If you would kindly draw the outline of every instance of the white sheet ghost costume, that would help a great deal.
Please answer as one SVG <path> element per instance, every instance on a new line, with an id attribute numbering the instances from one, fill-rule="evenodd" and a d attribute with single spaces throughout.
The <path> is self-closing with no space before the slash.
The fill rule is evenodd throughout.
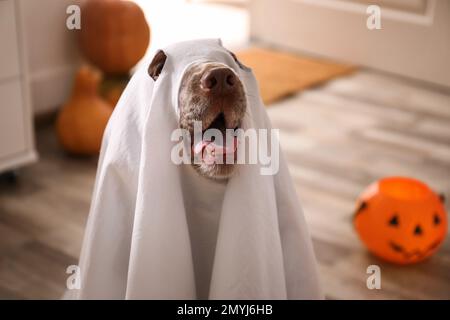
<path id="1" fill-rule="evenodd" d="M 248 105 L 244 128 L 271 128 L 253 73 L 240 68 L 219 40 L 199 40 L 175 44 L 165 49 L 167 59 L 157 82 L 150 78 L 145 67 L 135 73 L 119 101 L 105 131 L 90 212 L 80 259 L 81 290 L 70 290 L 69 297 L 83 299 L 314 299 L 323 297 L 319 288 L 315 259 L 310 238 L 296 194 L 282 154 L 278 174 L 261 176 L 259 164 L 240 165 L 236 174 L 226 182 L 218 182 L 202 177 L 189 165 L 176 165 L 171 160 L 171 151 L 175 143 L 171 139 L 172 132 L 178 128 L 178 91 L 182 76 L 188 65 L 198 60 L 210 60 L 225 63 L 238 74 L 247 92 Z"/>

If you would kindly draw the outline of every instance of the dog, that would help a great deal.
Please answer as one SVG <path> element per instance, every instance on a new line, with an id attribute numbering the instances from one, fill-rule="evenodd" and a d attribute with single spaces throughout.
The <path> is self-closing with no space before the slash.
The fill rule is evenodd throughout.
<path id="1" fill-rule="evenodd" d="M 233 69 L 225 64 L 212 61 L 206 62 L 197 62 L 190 65 L 185 72 L 182 78 L 178 97 L 179 115 L 179 127 L 188 131 L 191 136 L 191 162 L 196 171 L 202 176 L 212 179 L 228 179 L 235 171 L 236 149 L 235 142 L 226 141 L 226 130 L 233 132 L 241 128 L 241 124 L 247 108 L 245 89 L 239 77 Z M 209 141 L 202 141 L 200 145 L 194 146 L 194 125 L 195 121 L 201 122 L 203 135 L 207 130 L 215 129 L 222 133 L 222 144 L 232 146 L 222 153 L 223 158 L 220 164 L 214 161 L 206 161 L 207 152 L 214 154 L 223 149 Z M 158 50 L 148 68 L 149 74 L 156 82 L 164 66 L 167 57 L 163 50 Z M 239 62 L 234 53 L 228 52 L 241 69 L 247 68 Z M 228 152 L 234 153 L 231 157 L 235 161 L 224 161 Z M 194 163 L 194 155 L 200 153 L 201 163 Z"/>
<path id="2" fill-rule="evenodd" d="M 111 117 L 103 140 L 95 188 L 79 265 L 81 272 L 81 287 L 75 296 L 80 299 L 99 298 L 241 299 L 294 299 L 322 297 L 317 277 L 314 254 L 301 209 L 285 162 L 276 156 L 277 146 L 273 144 L 271 124 L 259 94 L 256 78 L 218 39 L 201 39 L 178 43 L 157 52 L 147 66 L 139 69 L 128 84 Z M 277 165 L 275 170 L 266 170 L 267 161 L 241 161 L 248 143 L 250 156 L 254 150 L 266 152 Z M 246 132 L 253 133 L 256 138 L 247 137 Z M 189 152 L 194 161 L 185 155 Z M 270 132 L 271 141 L 265 136 Z M 215 135 L 207 135 L 211 129 Z"/>
<path id="3" fill-rule="evenodd" d="M 226 64 L 213 61 L 192 63 L 186 70 L 181 80 L 178 96 L 179 117 L 178 122 L 179 128 L 187 130 L 190 134 L 191 139 L 191 164 L 182 167 L 182 186 L 185 194 L 190 194 L 184 201 L 191 242 L 198 297 L 206 299 L 208 295 L 221 209 L 227 181 L 236 172 L 236 149 L 232 147 L 232 157 L 234 161 L 230 163 L 223 158 L 221 163 L 205 161 L 207 147 L 210 151 L 210 141 L 202 140 L 197 151 L 194 142 L 194 121 L 200 121 L 202 125 L 202 134 L 211 129 L 219 130 L 223 138 L 223 145 L 226 145 L 226 130 L 234 131 L 241 128 L 242 121 L 247 109 L 246 93 L 242 82 L 234 70 Z M 148 72 L 153 81 L 157 80 L 164 66 L 167 57 L 163 50 L 158 50 L 148 68 Z M 201 160 L 199 164 L 194 162 L 194 155 L 200 151 Z M 239 62 L 234 54 L 229 52 L 240 68 L 247 68 Z"/>

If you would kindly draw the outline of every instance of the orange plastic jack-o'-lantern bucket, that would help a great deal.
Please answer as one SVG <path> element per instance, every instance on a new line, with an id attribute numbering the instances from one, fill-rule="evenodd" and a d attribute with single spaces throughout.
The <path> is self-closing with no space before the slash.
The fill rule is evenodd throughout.
<path id="1" fill-rule="evenodd" d="M 355 227 L 361 239 L 372 253 L 381 258 L 394 263 L 403 264 L 411 264 L 424 260 L 435 252 L 443 241 L 447 233 L 447 217 L 443 203 L 444 199 L 431 190 L 426 184 L 414 179 L 403 177 L 388 177 L 375 182 L 364 191 L 359 198 L 354 220 Z"/>

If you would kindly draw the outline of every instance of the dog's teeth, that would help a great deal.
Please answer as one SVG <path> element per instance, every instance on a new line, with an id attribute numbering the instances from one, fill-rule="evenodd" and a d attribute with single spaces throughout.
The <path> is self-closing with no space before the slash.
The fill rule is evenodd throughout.
<path id="1" fill-rule="evenodd" d="M 215 148 L 210 145 L 209 145 L 207 146 L 206 147 L 206 154 L 210 156 L 215 154 Z"/>

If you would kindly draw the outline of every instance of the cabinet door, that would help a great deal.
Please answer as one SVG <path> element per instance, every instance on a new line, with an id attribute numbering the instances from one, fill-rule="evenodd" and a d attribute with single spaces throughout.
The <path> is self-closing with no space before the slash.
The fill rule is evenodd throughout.
<path id="1" fill-rule="evenodd" d="M 0 82 L 5 79 L 19 75 L 19 64 L 17 36 L 14 4 L 14 0 L 0 0 L 0 37 L 1 41 L 0 48 Z"/>
<path id="2" fill-rule="evenodd" d="M 284 47 L 290 48 L 356 64 L 370 67 L 450 87 L 449 59 L 450 55 L 450 0 L 439 0 L 252 0 L 251 5 L 251 34 L 255 38 Z M 370 4 L 377 4 L 381 10 L 381 29 L 372 30 L 366 27 L 369 15 L 366 10 Z"/>
<path id="3" fill-rule="evenodd" d="M 7 158 L 12 157 L 18 153 L 23 152 L 26 148 L 26 141 L 24 123 L 23 104 L 20 80 L 7 82 L 0 83 L 0 160 Z"/>

